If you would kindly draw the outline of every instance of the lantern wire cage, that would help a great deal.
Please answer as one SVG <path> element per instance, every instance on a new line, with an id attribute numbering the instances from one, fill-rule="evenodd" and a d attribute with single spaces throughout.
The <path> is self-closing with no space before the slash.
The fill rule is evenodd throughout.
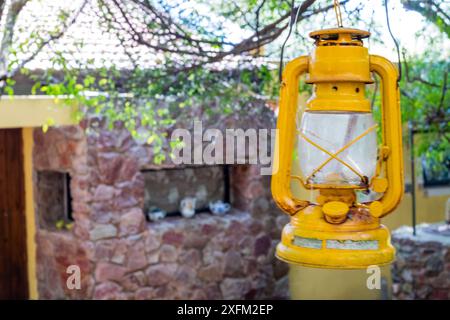
<path id="1" fill-rule="evenodd" d="M 368 178 L 361 173 L 355 168 L 347 162 L 337 156 L 346 150 L 378 127 L 378 124 L 375 124 L 367 129 L 352 140 L 348 142 L 334 153 L 329 151 L 325 148 L 321 146 L 307 137 L 304 133 L 297 130 L 298 136 L 304 140 L 329 156 L 329 158 L 316 167 L 304 180 L 301 176 L 295 175 L 291 175 L 291 178 L 301 182 L 301 183 L 305 188 L 312 189 L 314 188 L 314 184 L 310 181 L 312 177 L 334 159 L 349 169 L 359 177 L 361 181 L 361 186 L 347 186 L 350 188 L 359 188 L 362 186 L 367 189 L 368 185 Z M 377 167 L 375 177 L 380 173 L 378 169 L 379 165 Z M 344 186 L 340 186 L 341 189 Z"/>

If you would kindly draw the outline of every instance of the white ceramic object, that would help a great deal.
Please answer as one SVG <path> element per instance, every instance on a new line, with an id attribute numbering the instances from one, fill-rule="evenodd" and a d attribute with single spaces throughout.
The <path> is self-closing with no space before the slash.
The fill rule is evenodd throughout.
<path id="1" fill-rule="evenodd" d="M 164 210 L 156 208 L 157 209 L 153 209 L 147 212 L 147 216 L 150 221 L 157 221 L 162 219 L 165 218 L 167 213 Z"/>
<path id="2" fill-rule="evenodd" d="M 231 205 L 220 200 L 219 201 L 213 202 L 209 202 L 209 209 L 213 215 L 223 215 L 227 213 L 231 209 Z"/>
<path id="3" fill-rule="evenodd" d="M 180 203 L 180 211 L 183 217 L 188 218 L 192 218 L 195 214 L 195 208 L 197 199 L 193 197 L 187 197 L 183 199 L 182 199 Z"/>

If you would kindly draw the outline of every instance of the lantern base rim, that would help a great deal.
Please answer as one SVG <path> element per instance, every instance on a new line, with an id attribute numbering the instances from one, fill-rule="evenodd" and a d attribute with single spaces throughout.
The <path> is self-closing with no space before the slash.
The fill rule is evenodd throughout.
<path id="1" fill-rule="evenodd" d="M 375 228 L 367 229 L 362 224 L 360 230 L 355 229 L 351 230 L 339 230 L 339 225 L 335 225 L 335 230 L 319 230 L 310 224 L 306 225 L 288 223 L 283 229 L 282 236 L 282 241 L 276 246 L 276 257 L 281 260 L 287 263 L 309 267 L 319 268 L 342 269 L 363 269 L 369 266 L 374 265 L 382 266 L 393 262 L 395 255 L 395 248 L 391 245 L 389 231 L 386 227 L 380 224 Z"/>
<path id="2" fill-rule="evenodd" d="M 322 263 L 314 263 L 309 260 L 311 259 L 303 259 L 298 257 L 298 255 L 301 255 L 301 250 L 296 250 L 295 253 L 289 253 L 289 249 L 285 248 L 279 248 L 284 245 L 280 243 L 277 247 L 275 257 L 280 260 L 289 264 L 291 264 L 305 267 L 325 269 L 346 269 L 350 270 L 361 269 L 365 269 L 371 266 L 375 265 L 380 267 L 391 264 L 394 261 L 395 251 L 393 248 L 391 252 L 379 253 L 371 258 L 367 257 L 366 262 L 361 264 L 350 264 L 344 259 L 329 261 Z M 380 259 L 379 256 L 384 257 L 389 257 L 385 259 Z M 358 253 L 357 251 L 352 254 Z"/>

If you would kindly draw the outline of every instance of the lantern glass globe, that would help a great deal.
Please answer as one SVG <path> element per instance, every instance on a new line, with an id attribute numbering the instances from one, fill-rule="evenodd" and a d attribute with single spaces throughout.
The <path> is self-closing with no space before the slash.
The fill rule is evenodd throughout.
<path id="1" fill-rule="evenodd" d="M 304 111 L 299 130 L 302 136 L 298 138 L 298 157 L 302 177 L 306 184 L 314 188 L 326 188 L 326 186 L 364 188 L 375 174 L 377 159 L 377 141 L 376 130 L 369 130 L 376 124 L 371 113 L 356 112 L 352 113 L 344 112 Z M 330 157 L 328 152 L 337 156 L 342 162 Z M 327 161 L 320 170 L 316 169 Z M 369 132 L 363 135 L 368 129 Z M 363 136 L 358 140 L 359 135 Z"/>

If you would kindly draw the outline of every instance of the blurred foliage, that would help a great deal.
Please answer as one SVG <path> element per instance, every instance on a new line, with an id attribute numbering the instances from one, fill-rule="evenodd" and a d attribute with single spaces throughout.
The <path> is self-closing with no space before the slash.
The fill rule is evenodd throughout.
<path id="1" fill-rule="evenodd" d="M 405 124 L 403 133 L 410 135 L 409 129 L 415 130 L 415 155 L 423 158 L 423 163 L 429 163 L 432 170 L 446 172 L 450 171 L 448 159 L 450 158 L 450 97 L 448 85 L 449 62 L 440 60 L 439 55 L 431 50 L 422 56 L 407 57 L 404 53 L 402 63 L 402 79 L 400 83 L 402 120 Z M 381 100 L 379 80 L 376 76 L 377 85 L 374 89 L 373 85 L 368 92 L 368 98 L 373 100 L 374 115 L 379 124 L 381 120 Z M 404 144 L 409 143 L 405 135 Z M 380 127 L 377 132 L 381 135 Z"/>
<path id="2" fill-rule="evenodd" d="M 441 170 L 446 172 L 450 171 L 448 159 L 450 159 L 450 96 L 448 88 L 449 61 L 441 61 L 433 59 L 433 55 L 431 52 L 424 56 L 411 59 L 406 58 L 403 63 L 403 67 L 406 72 L 404 81 L 402 82 L 401 91 L 402 116 L 405 121 L 409 121 L 414 129 L 422 132 L 416 152 L 424 157 L 426 162 L 433 166 L 433 170 Z"/>
<path id="3" fill-rule="evenodd" d="M 450 25 L 449 4 L 448 0 L 425 0 L 420 1 L 414 0 L 401 0 L 402 5 L 407 9 L 415 11 L 419 13 L 426 18 L 429 22 L 434 24 L 438 27 L 440 31 L 446 33 L 450 38 Z"/>

